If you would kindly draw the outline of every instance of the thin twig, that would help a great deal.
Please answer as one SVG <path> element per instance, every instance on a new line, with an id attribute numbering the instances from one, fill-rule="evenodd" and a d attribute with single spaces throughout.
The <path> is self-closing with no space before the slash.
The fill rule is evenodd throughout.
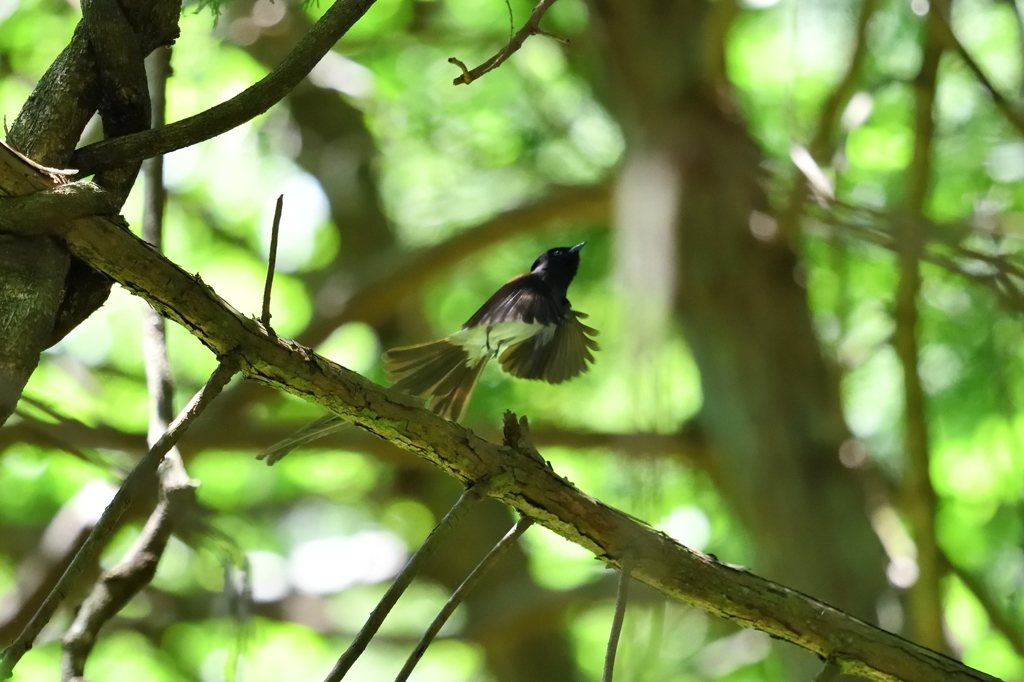
<path id="1" fill-rule="evenodd" d="M 147 385 L 150 397 L 149 442 L 150 447 L 165 430 L 173 417 L 173 385 L 166 341 L 166 327 L 164 318 L 149 305 L 144 303 L 143 320 L 143 344 Z M 143 165 L 144 185 L 144 205 L 142 238 L 162 253 L 164 219 L 167 194 L 163 179 L 163 155 L 146 160 Z M 166 114 L 166 82 L 170 74 L 170 48 L 158 48 L 147 60 L 147 68 L 154 130 L 164 126 Z"/>
<path id="2" fill-rule="evenodd" d="M 943 555 L 953 572 L 976 598 L 984 610 L 993 628 L 1003 635 L 1018 656 L 1024 656 L 1024 627 L 996 594 L 995 596 L 981 577 L 968 569 L 949 560 L 948 555 Z"/>
<path id="3" fill-rule="evenodd" d="M 400 597 L 411 583 L 423 563 L 440 545 L 466 513 L 480 501 L 487 492 L 489 486 L 487 482 L 479 482 L 467 489 L 412 556 L 372 612 L 364 625 L 348 648 L 342 655 L 326 678 L 324 682 L 340 682 L 364 650 Z"/>
<path id="4" fill-rule="evenodd" d="M 918 216 L 918 224 L 929 226 L 929 232 L 920 234 L 921 238 L 926 239 L 925 250 L 919 253 L 919 259 L 937 266 L 991 289 L 1008 309 L 1024 313 L 1024 292 L 1013 278 L 1024 279 L 1024 266 L 1010 260 L 1010 254 L 986 254 L 977 250 L 950 243 L 941 236 L 944 230 L 963 227 L 966 235 L 975 233 L 968 226 L 925 223 L 923 216 Z M 834 213 L 814 214 L 820 225 L 845 232 L 855 239 L 881 247 L 896 253 L 900 252 L 900 243 L 889 228 L 841 219 Z M 981 273 L 968 270 L 957 258 L 967 262 L 973 261 L 985 263 L 993 269 L 994 273 Z M 864 210 L 871 220 L 897 222 L 901 217 L 871 210 Z M 939 253 L 934 246 L 948 246 L 953 254 Z M 808 206 L 811 211 L 821 211 L 819 206 Z M 834 204 L 843 208 L 857 209 L 838 203 Z"/>
<path id="5" fill-rule="evenodd" d="M 505 0 L 505 3 L 508 10 L 509 18 L 509 40 L 511 41 L 514 36 L 514 19 L 513 12 L 510 0 Z"/>
<path id="6" fill-rule="evenodd" d="M 14 668 L 31 646 L 41 630 L 52 617 L 58 606 L 66 597 L 85 568 L 93 563 L 117 528 L 120 519 L 144 484 L 152 479 L 165 455 L 180 439 L 195 420 L 222 390 L 239 368 L 239 358 L 231 355 L 224 358 L 202 389 L 198 392 L 151 449 L 147 452 L 125 480 L 91 532 L 89 536 L 53 589 L 14 643 L 4 651 L 0 663 L 0 681 L 10 677 Z"/>
<path id="7" fill-rule="evenodd" d="M 458 65 L 464 72 L 453 80 L 453 85 L 468 84 L 498 67 L 520 48 L 528 37 L 542 32 L 539 26 L 540 21 L 555 0 L 540 0 L 531 13 L 529 18 L 522 28 L 511 37 L 507 45 L 492 57 L 476 68 L 467 70 L 464 64 L 455 58 L 450 58 L 449 62 Z"/>
<path id="8" fill-rule="evenodd" d="M 996 107 L 1008 122 L 1021 133 L 1024 134 L 1024 117 L 1014 104 L 998 90 L 966 49 L 962 42 L 957 38 L 947 18 L 942 12 L 934 10 L 928 13 L 930 17 L 934 15 L 936 24 L 941 31 L 941 36 L 946 44 L 957 52 L 968 68 L 975 76 L 983 88 L 989 95 Z"/>
<path id="9" fill-rule="evenodd" d="M 628 548 L 623 554 L 621 562 L 618 589 L 616 597 L 615 610 L 608 642 L 602 678 L 602 682 L 612 682 L 615 660 L 628 600 L 629 586 L 634 559 L 634 553 Z"/>
<path id="10" fill-rule="evenodd" d="M 435 618 L 419 641 L 394 682 L 405 682 L 438 633 L 464 599 L 486 573 L 534 522 L 529 517 L 521 517 L 502 539 L 495 545 L 458 587 Z"/>
<path id="11" fill-rule="evenodd" d="M 270 307 L 272 288 L 276 264 L 279 230 L 283 207 L 283 194 L 277 198 L 272 228 L 266 279 L 263 300 L 261 322 L 268 333 L 272 333 L 270 322 L 271 316 Z"/>
<path id="12" fill-rule="evenodd" d="M 854 93 L 859 79 L 862 66 L 868 52 L 868 26 L 878 4 L 878 0 L 862 0 L 855 36 L 855 46 L 844 74 L 823 104 L 816 129 L 808 147 L 808 151 L 813 159 L 820 164 L 826 165 L 835 145 L 835 133 L 842 111 Z M 787 206 L 782 212 L 779 219 L 779 231 L 791 241 L 795 240 L 795 231 L 806 203 L 808 185 L 807 178 L 803 172 L 797 172 L 794 177 Z"/>

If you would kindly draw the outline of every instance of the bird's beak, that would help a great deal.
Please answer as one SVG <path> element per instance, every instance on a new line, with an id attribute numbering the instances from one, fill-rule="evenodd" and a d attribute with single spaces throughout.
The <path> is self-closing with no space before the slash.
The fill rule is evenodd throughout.
<path id="1" fill-rule="evenodd" d="M 569 249 L 570 254 L 571 253 L 576 253 L 578 252 L 585 246 L 586 242 L 582 242 Z"/>

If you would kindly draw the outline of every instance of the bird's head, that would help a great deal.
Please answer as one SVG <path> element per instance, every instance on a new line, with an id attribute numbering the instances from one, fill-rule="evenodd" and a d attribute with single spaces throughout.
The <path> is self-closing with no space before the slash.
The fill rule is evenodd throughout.
<path id="1" fill-rule="evenodd" d="M 531 268 L 531 272 L 540 276 L 556 291 L 564 295 L 577 272 L 580 260 L 579 252 L 585 244 L 584 242 L 572 247 L 557 247 L 547 251 L 538 257 Z"/>

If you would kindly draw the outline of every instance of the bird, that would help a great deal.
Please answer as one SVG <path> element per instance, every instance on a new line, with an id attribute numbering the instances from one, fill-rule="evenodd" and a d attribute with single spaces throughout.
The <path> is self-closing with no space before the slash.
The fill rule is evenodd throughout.
<path id="1" fill-rule="evenodd" d="M 572 309 L 566 291 L 577 273 L 583 242 L 575 246 L 550 249 L 536 259 L 529 272 L 516 276 L 496 291 L 466 322 L 459 331 L 432 342 L 389 350 L 383 356 L 384 371 L 395 389 L 426 400 L 428 409 L 457 423 L 463 418 L 472 392 L 487 363 L 495 357 L 504 371 L 516 378 L 541 380 L 554 384 L 562 383 L 586 371 L 594 359 L 591 351 L 599 349 L 594 338 L 598 331 L 580 322 L 587 315 Z"/>
<path id="2" fill-rule="evenodd" d="M 558 247 L 547 250 L 536 259 L 528 272 L 514 277 L 496 291 L 455 333 L 427 343 L 390 349 L 382 357 L 384 371 L 393 388 L 426 401 L 426 407 L 438 415 L 455 422 L 463 420 L 472 393 L 489 360 L 496 358 L 504 371 L 513 377 L 559 384 L 586 372 L 594 361 L 593 352 L 599 348 L 595 338 L 599 331 L 581 322 L 588 315 L 572 308 L 566 294 L 578 270 L 583 242 L 572 247 Z M 272 464 L 296 447 L 327 434 L 345 424 L 338 416 L 328 415 L 308 425 L 289 438 L 263 451 L 258 457 Z"/>

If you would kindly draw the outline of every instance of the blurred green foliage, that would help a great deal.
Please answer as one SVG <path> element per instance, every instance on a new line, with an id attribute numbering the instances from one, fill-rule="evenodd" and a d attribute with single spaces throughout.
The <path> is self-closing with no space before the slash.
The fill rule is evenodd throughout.
<path id="1" fill-rule="evenodd" d="M 418 545 L 437 521 L 430 504 L 402 487 L 419 465 L 399 453 L 383 459 L 355 450 L 302 449 L 271 469 L 252 459 L 259 446 L 200 445 L 181 443 L 209 524 L 229 542 L 172 542 L 152 587 L 106 630 L 89 662 L 90 680 L 220 680 L 241 650 L 240 680 L 321 680 L 379 597 L 403 552 Z M 338 99 L 360 111 L 379 151 L 372 164 L 382 206 L 403 251 L 428 246 L 561 186 L 607 180 L 625 151 L 623 135 L 589 84 L 585 33 L 589 14 L 582 0 L 559 0 L 545 20 L 546 30 L 573 40 L 569 45 L 534 35 L 503 67 L 469 86 L 452 87 L 451 55 L 476 65 L 506 42 L 508 10 L 495 0 L 380 0 L 335 49 L 348 69 L 335 85 Z M 939 543 L 955 564 L 978 574 L 1024 633 L 1021 502 L 1024 489 L 1024 350 L 1021 315 L 1000 307 L 992 293 L 934 266 L 924 267 L 921 375 L 928 395 Z M 619 296 L 608 273 L 614 256 L 605 225 L 576 224 L 549 233 L 520 235 L 439 273 L 417 298 L 395 303 L 407 319 L 398 332 L 353 321 L 340 327 L 316 350 L 377 380 L 381 345 L 453 332 L 495 288 L 552 245 L 589 242 L 570 298 L 601 332 L 602 349 L 592 372 L 562 387 L 516 382 L 488 367 L 470 409 L 467 425 L 493 436 L 503 409 L 529 414 L 535 427 L 614 432 L 677 431 L 701 406 L 698 370 L 678 333 L 659 352 L 657 370 L 637 365 L 624 343 Z M 318 178 L 300 166 L 288 101 L 245 125 L 166 159 L 168 206 L 165 252 L 248 316 L 259 312 L 273 199 L 285 193 L 281 256 L 271 312 L 277 333 L 294 337 L 331 312 L 317 293 L 337 255 L 347 249 Z M 799 237 L 815 324 L 825 352 L 841 371 L 844 407 L 850 427 L 881 472 L 897 477 L 901 464 L 902 374 L 890 345 L 896 260 L 887 252 L 811 222 Z M 765 152 L 772 187 L 791 181 L 790 144 L 810 139 L 822 104 L 847 66 L 857 9 L 853 3 L 786 0 L 743 7 L 729 33 L 726 62 L 747 123 Z M 933 188 L 926 209 L 932 221 L 1000 225 L 1007 243 L 986 248 L 1018 249 L 1024 221 L 1024 147 L 957 59 L 946 55 L 941 66 Z M 868 59 L 861 90 L 867 116 L 848 128 L 834 167 L 840 196 L 860 206 L 889 211 L 901 206 L 912 145 L 913 93 L 922 21 L 907 2 L 883 1 L 870 26 Z M 149 418 L 140 344 L 142 303 L 117 288 L 106 305 L 45 356 L 25 393 L 62 417 L 133 440 L 135 458 Z M 587 493 L 635 514 L 683 541 L 736 564 L 750 561 L 749 543 L 707 474 L 663 454 L 547 446 L 543 456 Z M 85 447 L 44 436 L 55 418 L 25 405 L 34 440 L 9 443 L 0 460 L 0 595 L 14 596 L 18 567 L 34 556 L 50 522 L 89 482 L 122 476 L 126 450 L 102 441 Z M 691 608 L 648 600 L 631 608 L 621 656 L 623 680 L 783 680 L 766 638 L 729 627 Z M 249 3 L 221 3 L 217 20 L 207 11 L 185 10 L 168 90 L 169 121 L 187 117 L 235 94 L 267 73 L 238 24 L 255 11 Z M 535 527 L 522 542 L 535 584 L 567 595 L 572 655 L 587 680 L 598 680 L 612 607 L 604 569 L 589 553 Z M 12 121 L 41 74 L 68 41 L 80 14 L 75 2 L 24 0 L 5 4 L 0 37 L 0 112 Z M 1005 93 L 1022 91 L 1019 39 L 1010 3 L 958 0 L 953 23 L 970 52 Z M 949 633 L 966 663 L 1010 680 L 1024 680 L 1024 658 L 994 626 L 975 593 L 952 575 L 944 585 Z M 416 584 L 348 679 L 389 680 L 448 592 L 426 578 Z M 484 655 L 461 613 L 428 652 L 413 680 L 490 680 Z M 318 412 L 290 398 L 263 395 L 204 426 L 205 431 L 296 426 Z M 169 328 L 179 407 L 207 377 L 216 360 L 184 330 Z M 229 617 L 232 551 L 250 557 L 256 613 L 242 626 Z M 58 679 L 59 648 L 52 640 L 33 649 L 15 671 L 18 680 Z M 380 565 L 365 574 L 336 574 L 357 545 Z M 115 539 L 103 560 L 110 567 L 138 534 L 138 520 Z M 314 20 L 330 5 L 287 6 L 289 21 Z M 142 221 L 138 186 L 123 211 L 135 231 Z M 530 2 L 510 2 L 518 26 L 529 13 Z M 322 562 L 316 574 L 295 561 L 304 552 Z M 86 461 L 65 449 L 98 451 Z"/>

